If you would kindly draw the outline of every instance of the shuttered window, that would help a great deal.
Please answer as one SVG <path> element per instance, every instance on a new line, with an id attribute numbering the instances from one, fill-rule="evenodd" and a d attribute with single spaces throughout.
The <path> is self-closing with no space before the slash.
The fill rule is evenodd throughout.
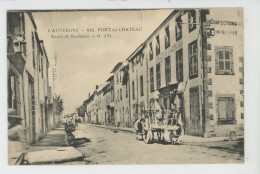
<path id="1" fill-rule="evenodd" d="M 156 80 L 157 88 L 158 90 L 161 86 L 161 76 L 160 63 L 157 63 L 156 66 Z"/>
<path id="2" fill-rule="evenodd" d="M 143 83 L 143 76 L 140 76 L 140 95 L 143 96 L 144 96 Z"/>
<path id="3" fill-rule="evenodd" d="M 183 80 L 183 54 L 182 49 L 181 49 L 177 51 L 176 54 L 176 75 L 177 81 L 182 82 Z"/>
<path id="4" fill-rule="evenodd" d="M 165 78 L 166 82 L 166 85 L 169 85 L 171 81 L 171 66 L 170 57 L 166 57 L 168 58 L 165 58 L 165 76 L 166 80 Z"/>
<path id="5" fill-rule="evenodd" d="M 229 75 L 234 74 L 233 65 L 233 51 L 232 47 L 228 47 L 224 46 L 225 47 L 216 47 L 215 49 L 215 53 L 216 59 L 215 57 L 216 62 L 215 64 L 216 74 L 219 75 Z"/>
<path id="6" fill-rule="evenodd" d="M 194 78 L 198 77 L 198 54 L 197 41 L 193 41 L 195 42 L 190 43 L 188 48 L 189 62 L 189 75 L 191 79 Z"/>
<path id="7" fill-rule="evenodd" d="M 150 70 L 150 91 L 153 92 L 154 90 L 154 76 L 153 67 L 151 67 Z"/>
<path id="8" fill-rule="evenodd" d="M 219 124 L 229 124 L 234 123 L 235 117 L 235 111 L 234 98 L 232 97 L 218 97 L 217 102 L 218 100 L 218 118 Z"/>
<path id="9" fill-rule="evenodd" d="M 193 87 L 195 88 L 190 88 L 190 118 L 193 125 L 194 126 L 199 125 L 200 121 L 200 113 L 199 96 L 199 88 L 197 87 Z"/>

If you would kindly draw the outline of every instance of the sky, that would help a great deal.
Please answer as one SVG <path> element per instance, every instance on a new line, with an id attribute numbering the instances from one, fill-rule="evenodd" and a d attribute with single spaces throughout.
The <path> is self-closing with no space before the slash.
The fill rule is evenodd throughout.
<path id="1" fill-rule="evenodd" d="M 111 76 L 110 72 L 118 62 L 126 60 L 131 53 L 152 34 L 152 33 L 173 10 L 150 10 L 118 11 L 76 11 L 42 12 L 33 12 L 33 16 L 36 24 L 39 37 L 44 43 L 50 64 L 50 70 L 52 67 L 55 53 L 57 53 L 58 62 L 57 63 L 57 77 L 55 89 L 56 93 L 64 100 L 64 114 L 75 112 L 76 107 L 80 106 L 88 97 L 88 95 L 94 91 L 96 85 L 104 84 L 107 79 Z M 133 31 L 99 32 L 97 28 L 130 28 L 128 27 L 141 28 L 141 31 Z M 51 38 L 51 35 L 63 35 L 79 35 L 89 35 L 89 38 Z M 79 32 L 49 32 L 53 29 L 79 29 Z M 87 32 L 88 28 L 93 28 L 96 32 Z M 111 34 L 111 37 L 105 37 L 105 34 Z M 100 38 L 97 38 L 97 34 L 100 34 Z"/>

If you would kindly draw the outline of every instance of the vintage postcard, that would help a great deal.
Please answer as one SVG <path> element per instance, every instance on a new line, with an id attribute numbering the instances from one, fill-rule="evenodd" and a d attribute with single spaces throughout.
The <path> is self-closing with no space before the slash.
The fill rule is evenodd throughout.
<path id="1" fill-rule="evenodd" d="M 7 70 L 8 140 L 8 165 L 84 165 L 125 164 L 129 165 L 142 164 L 217 164 L 244 163 L 244 8 L 190 8 L 181 9 L 83 10 L 7 10 L 6 30 L 7 34 Z"/>

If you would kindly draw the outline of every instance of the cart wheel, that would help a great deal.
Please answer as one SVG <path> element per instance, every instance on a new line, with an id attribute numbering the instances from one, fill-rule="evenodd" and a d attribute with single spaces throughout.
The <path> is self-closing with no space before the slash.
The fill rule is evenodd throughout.
<path id="1" fill-rule="evenodd" d="M 144 141 L 146 144 L 149 144 L 152 137 L 152 133 L 153 132 L 149 131 L 145 134 Z"/>

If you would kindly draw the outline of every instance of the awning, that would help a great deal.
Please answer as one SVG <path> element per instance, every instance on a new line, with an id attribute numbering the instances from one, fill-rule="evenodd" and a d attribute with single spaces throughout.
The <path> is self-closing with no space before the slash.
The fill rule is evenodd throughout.
<path id="1" fill-rule="evenodd" d="M 163 87 L 159 89 L 158 90 L 161 95 L 167 93 L 172 92 L 170 91 L 174 91 L 173 90 L 178 88 L 179 82 L 173 84 L 171 84 L 167 86 Z"/>
<path id="2" fill-rule="evenodd" d="M 19 52 L 15 53 L 11 53 L 7 55 L 8 58 L 11 62 L 17 69 L 20 73 L 21 74 L 23 74 L 24 69 L 26 61 L 25 62 L 25 58 L 22 52 Z"/>

